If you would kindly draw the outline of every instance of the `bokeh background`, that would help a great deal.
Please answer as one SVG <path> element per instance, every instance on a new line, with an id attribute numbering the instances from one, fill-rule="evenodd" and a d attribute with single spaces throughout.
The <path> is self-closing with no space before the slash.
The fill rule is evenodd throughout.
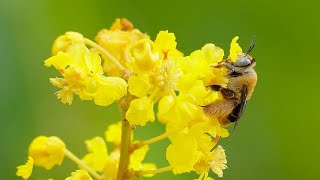
<path id="1" fill-rule="evenodd" d="M 50 56 L 51 43 L 59 35 L 71 30 L 80 32 L 92 40 L 100 29 L 109 27 L 116 17 L 127 17 L 143 32 L 147 32 L 154 39 L 159 30 L 168 30 L 176 35 L 179 49 L 187 54 L 208 42 L 212 42 L 228 51 L 231 39 L 236 35 L 240 36 L 239 44 L 245 49 L 249 46 L 252 37 L 256 34 L 256 47 L 252 53 L 257 61 L 258 83 L 254 94 L 248 105 L 244 116 L 234 136 L 221 141 L 226 150 L 228 158 L 228 169 L 224 171 L 224 180 L 239 179 L 253 180 L 312 179 L 318 177 L 320 157 L 319 130 L 320 125 L 319 110 L 319 50 L 320 14 L 318 1 L 277 1 L 273 0 L 263 1 L 248 0 L 232 1 L 211 0 L 181 1 L 164 0 L 158 1 L 129 0 L 115 1 L 98 0 L 86 1 L 56 0 L 0 0 L 0 121 L 0 179 L 20 179 L 15 176 L 16 166 L 26 161 L 28 144 L 36 135 L 55 135 L 60 137 L 75 154 L 82 156 L 85 152 L 84 140 L 97 135 L 102 136 L 108 124 L 119 120 L 116 106 L 106 107 L 98 107 L 92 102 L 81 102 L 77 97 L 72 106 L 62 105 L 53 93 L 57 90 L 49 82 L 48 78 L 58 75 L 53 68 L 44 68 L 43 61 Z M 62 165 L 48 172 L 36 167 L 32 179 L 63 179 L 77 168 L 68 159 Z M 163 141 L 150 146 L 152 147 L 145 161 L 156 162 L 159 167 L 166 166 L 165 149 L 169 141 Z M 136 130 L 136 139 L 147 139 L 163 132 L 165 128 L 157 122 Z M 193 179 L 198 176 L 193 173 L 175 176 L 169 172 L 149 178 L 154 180 L 169 179 Z"/>

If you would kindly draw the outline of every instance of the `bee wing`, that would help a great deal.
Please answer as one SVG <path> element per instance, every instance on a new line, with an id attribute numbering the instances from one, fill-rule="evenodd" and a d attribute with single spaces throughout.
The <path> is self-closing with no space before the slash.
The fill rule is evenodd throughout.
<path id="1" fill-rule="evenodd" d="M 243 86 L 241 93 L 241 96 L 240 103 L 236 106 L 231 114 L 231 116 L 235 118 L 235 119 L 234 123 L 235 121 L 234 127 L 232 133 L 233 135 L 236 129 L 240 119 L 246 106 L 247 88 L 246 86 Z"/>

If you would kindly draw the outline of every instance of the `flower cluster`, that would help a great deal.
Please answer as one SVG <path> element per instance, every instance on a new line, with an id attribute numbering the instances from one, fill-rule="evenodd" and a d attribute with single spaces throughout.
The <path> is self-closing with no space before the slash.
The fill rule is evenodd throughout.
<path id="1" fill-rule="evenodd" d="M 175 35 L 167 31 L 160 31 L 154 40 L 137 29 L 127 19 L 117 19 L 110 29 L 103 29 L 96 35 L 96 42 L 90 40 L 75 32 L 68 32 L 55 40 L 52 50 L 53 56 L 44 61 L 46 67 L 52 66 L 59 71 L 62 77 L 51 78 L 49 82 L 61 89 L 56 94 L 62 103 L 72 105 L 73 95 L 78 95 L 81 100 L 93 100 L 96 105 L 107 106 L 115 102 L 121 107 L 123 119 L 118 123 L 110 125 L 105 132 L 105 138 L 95 137 L 84 142 L 89 152 L 80 159 L 69 151 L 63 141 L 56 137 L 39 136 L 32 141 L 29 148 L 29 157 L 26 164 L 18 167 L 17 175 L 25 179 L 29 178 L 34 166 L 39 166 L 49 170 L 56 165 L 60 165 L 66 156 L 80 167 L 65 180 L 96 179 L 120 180 L 152 175 L 170 170 L 175 174 L 179 174 L 193 171 L 199 175 L 199 179 L 209 180 L 208 174 L 210 170 L 221 178 L 227 162 L 225 151 L 218 143 L 219 139 L 229 136 L 228 130 L 221 126 L 216 116 L 208 117 L 203 111 L 202 107 L 222 98 L 220 94 L 211 90 L 208 86 L 215 84 L 225 87 L 228 83 L 226 68 L 213 68 L 213 65 L 223 60 L 224 50 L 215 45 L 210 43 L 186 56 L 178 49 Z M 167 167 L 157 168 L 154 163 L 144 163 L 143 161 L 149 149 L 149 145 L 168 137 L 171 142 L 166 151 Z M 156 117 L 166 128 L 166 132 L 156 137 L 143 141 L 138 141 L 133 138 L 135 126 L 144 126 L 151 122 L 155 121 Z M 237 44 L 238 36 L 231 41 L 229 60 L 233 61 L 242 51 L 241 47 Z M 107 148 L 106 143 L 111 143 L 115 146 L 110 153 Z M 156 113 L 155 105 L 159 107 Z"/>

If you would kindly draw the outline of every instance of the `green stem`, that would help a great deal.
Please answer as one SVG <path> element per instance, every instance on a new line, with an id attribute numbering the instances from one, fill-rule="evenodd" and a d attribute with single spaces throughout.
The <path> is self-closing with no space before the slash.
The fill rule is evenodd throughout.
<path id="1" fill-rule="evenodd" d="M 130 152 L 134 152 L 133 151 L 142 147 L 146 145 L 152 144 L 156 142 L 160 141 L 166 138 L 171 134 L 168 133 L 164 133 L 160 135 L 151 139 L 144 141 L 134 143 L 131 145 Z"/>
<path id="2" fill-rule="evenodd" d="M 116 66 L 126 74 L 127 73 L 126 70 L 114 56 L 102 47 L 93 41 L 89 39 L 85 38 L 84 39 L 85 44 L 86 44 L 94 48 L 95 48 L 99 51 L 104 55 L 110 59 Z"/>
<path id="3" fill-rule="evenodd" d="M 145 175 L 153 175 L 165 172 L 170 171 L 173 169 L 171 166 L 166 166 L 168 167 L 165 167 L 153 170 L 143 171 L 137 171 L 131 172 L 132 173 L 128 175 L 131 177 L 133 177 L 138 178 Z"/>
<path id="4" fill-rule="evenodd" d="M 99 180 L 105 179 L 104 178 L 88 166 L 81 160 L 71 152 L 67 149 L 64 149 L 65 155 L 66 156 L 71 160 L 77 164 L 79 166 L 84 169 L 89 173 L 95 178 Z"/>
<path id="5" fill-rule="evenodd" d="M 122 180 L 127 179 L 128 168 L 129 164 L 130 156 L 129 150 L 131 139 L 131 129 L 129 121 L 125 119 L 123 120 L 122 121 L 122 130 L 121 139 L 120 156 L 120 160 L 118 169 L 117 180 Z"/>

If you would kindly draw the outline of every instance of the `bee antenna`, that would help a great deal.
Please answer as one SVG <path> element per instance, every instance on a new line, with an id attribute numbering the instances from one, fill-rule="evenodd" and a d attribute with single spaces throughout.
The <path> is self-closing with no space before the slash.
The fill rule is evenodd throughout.
<path id="1" fill-rule="evenodd" d="M 255 41 L 256 35 L 253 36 L 250 46 L 249 47 L 249 48 L 245 54 L 246 55 L 247 55 L 252 51 L 255 46 Z"/>

